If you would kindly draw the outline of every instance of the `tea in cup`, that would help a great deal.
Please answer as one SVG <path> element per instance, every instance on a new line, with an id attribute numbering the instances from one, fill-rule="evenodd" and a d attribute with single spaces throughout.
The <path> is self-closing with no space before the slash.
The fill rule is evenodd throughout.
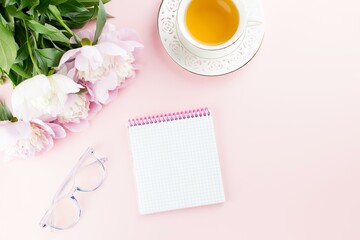
<path id="1" fill-rule="evenodd" d="M 182 0 L 179 6 L 176 23 L 178 36 L 180 40 L 188 50 L 197 55 L 203 57 L 220 57 L 228 54 L 235 50 L 240 45 L 239 40 L 243 35 L 245 29 L 248 22 L 248 14 L 243 0 Z"/>

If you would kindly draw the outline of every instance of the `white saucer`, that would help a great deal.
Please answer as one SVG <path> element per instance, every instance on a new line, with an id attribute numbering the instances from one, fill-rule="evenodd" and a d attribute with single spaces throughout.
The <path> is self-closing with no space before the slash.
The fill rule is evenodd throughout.
<path id="1" fill-rule="evenodd" d="M 263 21 L 254 24 L 250 24 L 246 27 L 245 34 L 239 47 L 229 54 L 220 58 L 205 58 L 196 55 L 187 49 L 179 40 L 176 27 L 176 17 L 179 4 L 182 0 L 163 0 L 159 10 L 158 19 L 158 29 L 161 41 L 165 49 L 172 59 L 179 65 L 185 69 L 193 73 L 206 76 L 214 76 L 223 75 L 239 69 L 247 63 L 254 57 L 261 45 L 265 30 Z M 262 5 L 260 0 L 244 0 L 249 14 L 260 19 L 264 19 L 264 15 Z"/>

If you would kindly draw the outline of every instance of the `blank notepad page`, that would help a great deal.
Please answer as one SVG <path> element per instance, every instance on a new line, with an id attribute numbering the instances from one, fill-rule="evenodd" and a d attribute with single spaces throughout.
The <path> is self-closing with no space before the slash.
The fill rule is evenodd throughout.
<path id="1" fill-rule="evenodd" d="M 169 114 L 153 117 L 148 117 L 139 119 L 129 120 L 130 141 L 133 158 L 134 172 L 136 180 L 138 195 L 138 201 L 140 214 L 146 214 L 218 203 L 221 203 L 225 201 L 220 168 L 213 125 L 212 116 L 208 109 L 200 109 L 185 112 Z"/>

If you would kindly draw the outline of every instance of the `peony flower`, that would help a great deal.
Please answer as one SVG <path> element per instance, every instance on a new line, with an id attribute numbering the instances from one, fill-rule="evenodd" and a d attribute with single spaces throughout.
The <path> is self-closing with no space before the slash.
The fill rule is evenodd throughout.
<path id="1" fill-rule="evenodd" d="M 62 111 L 70 93 L 77 93 L 82 87 L 67 76 L 59 74 L 55 74 L 50 76 L 38 75 L 27 80 L 19 84 L 14 90 L 12 94 L 12 103 L 14 116 L 23 120 L 28 121 L 34 118 L 39 118 L 43 120 L 54 118 Z"/>
<path id="2" fill-rule="evenodd" d="M 137 35 L 135 31 L 130 29 L 124 29 L 120 31 L 117 31 L 115 26 L 109 23 L 105 25 L 104 29 L 99 39 L 99 42 L 110 42 L 114 43 L 129 52 L 137 54 L 136 53 L 136 52 L 139 48 L 143 48 L 143 44 L 139 43 Z"/>
<path id="3" fill-rule="evenodd" d="M 66 103 L 62 113 L 59 114 L 57 118 L 59 123 L 65 124 L 71 122 L 76 123 L 80 123 L 81 119 L 86 119 L 88 115 L 90 103 L 88 99 L 86 98 L 86 94 L 82 93 L 83 94 L 70 94 L 67 103 Z"/>
<path id="4" fill-rule="evenodd" d="M 34 119 L 29 122 L 22 121 L 16 122 L 4 121 L 0 122 L 0 151 L 1 159 L 6 160 L 14 158 L 30 159 L 37 155 L 42 153 L 52 148 L 54 143 L 54 139 L 64 138 L 66 134 L 65 130 L 60 126 L 56 124 L 50 123 L 44 123 L 43 121 Z"/>
<path id="5" fill-rule="evenodd" d="M 135 62 L 134 53 L 136 49 L 143 46 L 135 40 L 126 39 L 122 39 L 120 32 L 116 31 L 115 27 L 107 23 L 98 42 L 99 43 L 93 46 L 84 46 L 80 48 L 71 50 L 65 53 L 59 63 L 59 69 L 63 70 L 65 65 L 70 76 L 71 75 L 75 74 L 76 78 L 88 89 L 93 101 L 96 101 L 102 104 L 106 104 L 125 81 L 128 78 L 134 77 L 136 68 L 133 64 Z M 93 40 L 94 35 L 92 30 L 84 30 L 77 33 L 79 37 Z"/>
<path id="6" fill-rule="evenodd" d="M 70 94 L 68 99 L 65 105 L 63 112 L 58 115 L 56 122 L 61 125 L 68 129 L 69 131 L 74 132 L 80 132 L 88 127 L 88 120 L 92 119 L 101 108 L 101 105 L 94 102 L 90 102 L 89 98 L 87 97 L 87 93 L 81 93 L 77 94 Z"/>

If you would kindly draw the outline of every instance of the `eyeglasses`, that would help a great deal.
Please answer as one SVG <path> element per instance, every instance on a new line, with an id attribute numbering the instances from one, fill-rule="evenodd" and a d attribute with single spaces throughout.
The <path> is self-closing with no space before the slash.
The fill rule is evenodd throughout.
<path id="1" fill-rule="evenodd" d="M 104 164 L 107 158 L 97 158 L 95 155 L 95 150 L 92 148 L 88 148 L 71 171 L 53 198 L 50 208 L 46 212 L 40 222 L 40 226 L 44 228 L 47 227 L 57 230 L 63 230 L 68 229 L 76 225 L 76 223 L 80 220 L 81 212 L 81 208 L 77 200 L 74 195 L 77 191 L 82 192 L 90 192 L 94 191 L 100 187 L 105 179 L 106 169 Z"/>

